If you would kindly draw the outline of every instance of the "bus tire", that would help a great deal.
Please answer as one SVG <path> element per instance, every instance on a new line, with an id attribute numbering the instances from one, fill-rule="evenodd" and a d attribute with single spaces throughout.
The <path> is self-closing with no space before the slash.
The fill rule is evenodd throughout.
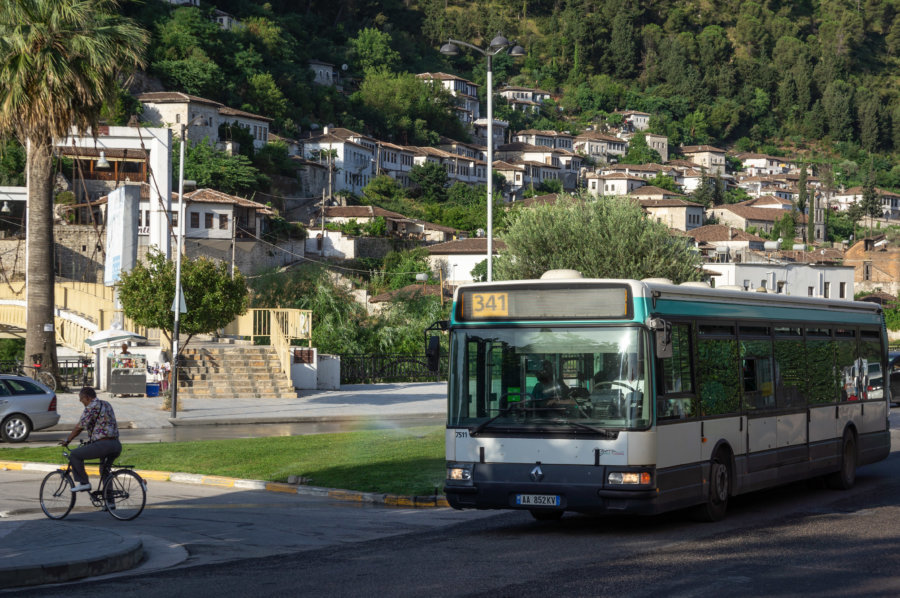
<path id="1" fill-rule="evenodd" d="M 723 519 L 727 510 L 728 500 L 731 494 L 732 478 L 731 460 L 726 450 L 719 449 L 710 463 L 709 478 L 709 490 L 705 502 L 693 508 L 690 517 L 696 521 L 713 522 Z"/>
<path id="2" fill-rule="evenodd" d="M 842 444 L 841 460 L 840 469 L 826 477 L 826 482 L 829 488 L 840 490 L 847 490 L 853 487 L 855 483 L 857 460 L 856 439 L 854 433 L 849 429 L 844 432 Z"/>

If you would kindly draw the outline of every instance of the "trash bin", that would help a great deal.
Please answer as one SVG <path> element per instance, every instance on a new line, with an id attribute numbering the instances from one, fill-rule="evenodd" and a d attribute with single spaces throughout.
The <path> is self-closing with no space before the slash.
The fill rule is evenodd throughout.
<path id="1" fill-rule="evenodd" d="M 160 383 L 147 383 L 146 386 L 146 397 L 158 397 L 160 392 Z"/>

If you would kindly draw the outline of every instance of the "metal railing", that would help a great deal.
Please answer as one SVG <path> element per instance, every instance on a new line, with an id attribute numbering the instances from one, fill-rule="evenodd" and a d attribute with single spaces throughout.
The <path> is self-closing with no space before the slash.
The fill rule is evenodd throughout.
<path id="1" fill-rule="evenodd" d="M 299 341 L 307 341 L 307 346 L 311 346 L 312 311 L 295 309 L 274 309 L 252 308 L 236 319 L 224 329 L 225 335 L 231 335 L 250 339 L 254 344 L 271 344 L 276 351 L 284 374 L 290 378 L 292 357 L 291 348 L 299 345 Z"/>
<path id="2" fill-rule="evenodd" d="M 58 363 L 58 377 L 62 387 L 57 390 L 78 389 L 86 385 L 90 386 L 94 379 L 94 365 L 92 360 L 86 359 L 61 359 Z M 16 375 L 20 374 L 31 377 L 27 371 L 23 369 L 24 362 L 18 360 L 1 360 L 0 365 L 0 374 L 11 374 Z"/>
<path id="3" fill-rule="evenodd" d="M 427 369 L 426 355 L 386 354 L 350 354 L 341 356 L 340 372 L 341 384 L 351 384 L 385 382 L 439 381 L 446 378 L 448 369 L 448 357 L 442 354 L 440 368 L 438 374 Z"/>

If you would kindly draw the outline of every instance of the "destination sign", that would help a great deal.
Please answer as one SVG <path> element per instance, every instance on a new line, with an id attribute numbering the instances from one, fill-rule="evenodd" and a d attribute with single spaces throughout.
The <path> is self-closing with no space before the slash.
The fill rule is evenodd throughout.
<path id="1" fill-rule="evenodd" d="M 457 318 L 462 321 L 572 319 L 621 319 L 630 317 L 630 295 L 628 286 L 611 286 L 595 287 L 582 285 L 558 286 L 520 286 L 515 287 L 461 290 L 458 297 Z"/>

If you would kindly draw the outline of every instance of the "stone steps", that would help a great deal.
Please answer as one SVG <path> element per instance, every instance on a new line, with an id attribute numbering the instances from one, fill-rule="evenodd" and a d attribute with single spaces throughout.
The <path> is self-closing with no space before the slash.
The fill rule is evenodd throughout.
<path id="1" fill-rule="evenodd" d="M 179 397 L 189 398 L 297 398 L 297 393 L 290 380 L 281 370 L 280 362 L 272 347 L 231 345 L 188 349 L 183 352 L 182 364 L 179 368 Z"/>

